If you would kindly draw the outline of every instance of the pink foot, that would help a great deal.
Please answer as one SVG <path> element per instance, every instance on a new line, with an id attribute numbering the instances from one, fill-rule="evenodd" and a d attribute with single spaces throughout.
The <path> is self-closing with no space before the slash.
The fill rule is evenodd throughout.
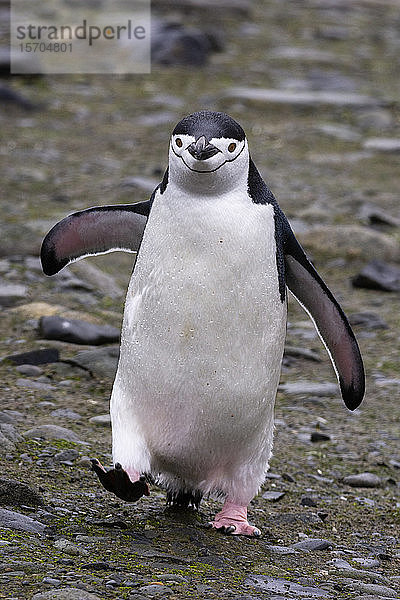
<path id="1" fill-rule="evenodd" d="M 244 535 L 254 537 L 258 537 L 262 535 L 259 529 L 249 524 L 247 520 L 247 507 L 233 503 L 228 500 L 226 500 L 222 509 L 215 517 L 214 521 L 210 525 L 214 528 L 223 532 L 223 533 L 235 535 Z"/>

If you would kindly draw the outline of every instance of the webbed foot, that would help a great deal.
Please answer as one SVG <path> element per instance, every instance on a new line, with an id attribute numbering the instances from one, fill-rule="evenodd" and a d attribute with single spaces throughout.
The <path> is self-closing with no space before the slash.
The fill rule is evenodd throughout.
<path id="1" fill-rule="evenodd" d="M 128 502 L 135 502 L 143 495 L 150 495 L 149 487 L 143 475 L 136 481 L 131 481 L 131 480 L 128 474 L 122 467 L 120 463 L 116 463 L 114 468 L 106 471 L 99 461 L 96 459 L 91 459 L 92 469 L 97 475 L 101 483 L 106 490 L 111 492 L 121 499 Z"/>
<path id="2" fill-rule="evenodd" d="M 253 537 L 261 537 L 261 531 L 256 527 L 249 524 L 247 520 L 247 506 L 235 504 L 227 500 L 222 509 L 215 517 L 214 521 L 210 523 L 210 526 L 226 534 L 235 535 L 243 535 Z"/>

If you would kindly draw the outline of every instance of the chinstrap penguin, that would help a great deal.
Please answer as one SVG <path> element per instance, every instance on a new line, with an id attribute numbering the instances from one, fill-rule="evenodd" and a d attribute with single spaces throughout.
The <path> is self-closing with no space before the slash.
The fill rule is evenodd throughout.
<path id="1" fill-rule="evenodd" d="M 170 142 L 168 170 L 148 201 L 134 204 L 94 207 L 70 215 L 54 226 L 43 241 L 41 256 L 44 273 L 53 275 L 69 263 L 87 255 L 123 250 L 138 253 L 126 298 L 119 363 L 111 397 L 111 409 L 114 469 L 106 471 L 95 458 L 92 464 L 104 487 L 126 501 L 135 501 L 149 491 L 144 475 L 150 474 L 158 483 L 166 487 L 169 501 L 178 505 L 197 504 L 205 493 L 223 494 L 226 502 L 211 525 L 228 533 L 258 536 L 261 531 L 247 522 L 247 506 L 264 482 L 272 451 L 274 403 L 281 370 L 287 319 L 287 287 L 312 318 L 332 361 L 346 406 L 352 411 L 360 405 L 364 394 L 364 369 L 357 342 L 342 309 L 306 257 L 280 207 L 250 158 L 246 136 L 240 125 L 225 113 L 203 111 L 187 116 L 175 126 Z"/>

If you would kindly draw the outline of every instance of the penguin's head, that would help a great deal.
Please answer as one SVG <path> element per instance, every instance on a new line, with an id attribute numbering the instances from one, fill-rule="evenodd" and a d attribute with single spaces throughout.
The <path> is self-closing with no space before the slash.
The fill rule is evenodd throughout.
<path id="1" fill-rule="evenodd" d="M 196 190 L 211 193 L 220 193 L 231 190 L 247 180 L 249 164 L 249 155 L 246 137 L 242 127 L 233 119 L 225 113 L 208 111 L 200 111 L 187 116 L 178 123 L 173 131 L 171 138 L 169 156 L 169 179 L 181 188 L 192 191 Z"/>

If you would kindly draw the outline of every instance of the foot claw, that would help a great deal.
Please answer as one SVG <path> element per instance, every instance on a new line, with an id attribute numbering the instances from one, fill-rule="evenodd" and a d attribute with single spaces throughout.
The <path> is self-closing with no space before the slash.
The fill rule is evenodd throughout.
<path id="1" fill-rule="evenodd" d="M 150 494 L 148 485 L 143 476 L 137 481 L 132 482 L 129 477 L 128 473 L 123 469 L 120 463 L 116 463 L 114 468 L 106 471 L 99 461 L 96 459 L 91 459 L 92 468 L 99 478 L 100 481 L 105 489 L 113 493 L 118 497 L 128 502 L 136 502 L 141 496 Z"/>
<path id="2" fill-rule="evenodd" d="M 227 500 L 222 510 L 217 514 L 213 523 L 212 522 L 212 527 L 228 535 L 243 535 L 251 537 L 261 537 L 261 531 L 257 528 L 249 524 L 247 520 L 247 506 L 238 505 Z"/>
<path id="3" fill-rule="evenodd" d="M 233 534 L 236 530 L 236 526 L 232 525 L 231 525 L 227 527 L 222 528 L 224 529 L 224 533 L 228 535 L 231 534 Z"/>

